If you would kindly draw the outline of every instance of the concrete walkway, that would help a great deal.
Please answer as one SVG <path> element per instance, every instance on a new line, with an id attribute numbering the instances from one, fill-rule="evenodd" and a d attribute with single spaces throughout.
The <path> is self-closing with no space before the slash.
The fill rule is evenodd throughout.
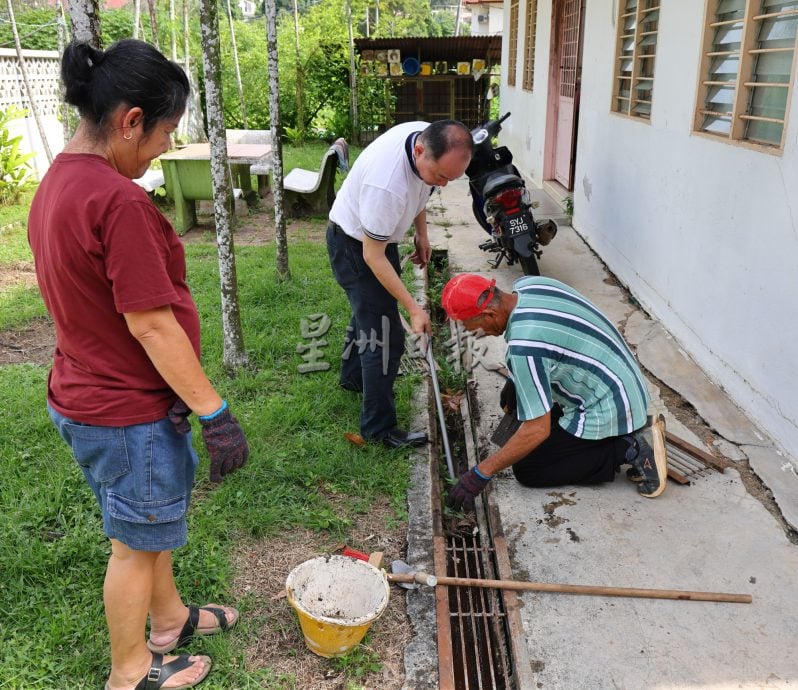
<path id="1" fill-rule="evenodd" d="M 564 226 L 544 253 L 540 272 L 570 284 L 596 303 L 618 326 L 647 370 L 655 410 L 666 415 L 668 430 L 700 447 L 707 437 L 748 476 L 746 458 L 765 486 L 755 478 L 745 483 L 736 469 L 711 474 L 683 487 L 672 482 L 659 499 L 644 499 L 622 475 L 609 485 L 535 490 L 519 486 L 508 469 L 491 484 L 511 551 L 514 578 L 556 583 L 752 593 L 753 605 L 592 597 L 561 594 L 523 594 L 522 617 L 535 687 L 556 689 L 647 688 L 782 688 L 798 686 L 798 546 L 788 539 L 788 525 L 798 526 L 798 482 L 791 459 L 781 457 L 767 439 L 701 372 L 662 328 L 640 311 L 572 228 Z M 507 291 L 521 274 L 520 266 L 491 268 L 477 245 L 487 237 L 472 218 L 466 181 L 459 179 L 434 196 L 428 208 L 432 246 L 448 250 L 451 269 L 491 275 Z M 479 402 L 479 444 L 484 455 L 493 448 L 488 440 L 500 417 L 498 397 L 503 381 L 496 373 L 478 365 L 474 371 Z M 678 421 L 663 401 L 657 380 L 682 395 L 708 424 L 700 438 Z M 561 215 L 560 208 L 541 192 L 533 193 L 542 203 L 535 216 Z M 504 339 L 490 338 L 487 362 L 503 363 Z"/>

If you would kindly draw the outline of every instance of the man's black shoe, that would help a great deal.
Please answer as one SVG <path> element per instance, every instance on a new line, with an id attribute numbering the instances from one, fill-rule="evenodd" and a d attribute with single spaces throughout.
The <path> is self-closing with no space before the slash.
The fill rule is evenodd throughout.
<path id="1" fill-rule="evenodd" d="M 414 432 L 408 431 L 395 427 L 385 436 L 381 439 L 383 444 L 390 448 L 416 447 L 425 445 L 428 441 L 428 435 L 424 432 Z"/>
<path id="2" fill-rule="evenodd" d="M 632 481 L 638 483 L 638 492 L 645 497 L 653 498 L 658 496 L 665 490 L 667 481 L 667 456 L 665 442 L 665 418 L 660 414 L 652 423 L 630 435 L 629 440 L 630 446 L 626 454 L 626 458 L 631 467 L 627 472 L 627 477 Z"/>
<path id="3" fill-rule="evenodd" d="M 347 382 L 339 382 L 339 385 L 342 389 L 362 394 L 363 390 L 362 385 L 358 385 Z"/>

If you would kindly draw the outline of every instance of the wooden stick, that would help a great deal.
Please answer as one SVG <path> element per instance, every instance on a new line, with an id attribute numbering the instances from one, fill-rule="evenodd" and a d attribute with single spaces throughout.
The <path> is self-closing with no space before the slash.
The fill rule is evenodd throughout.
<path id="1" fill-rule="evenodd" d="M 433 586 L 439 585 L 452 586 L 484 587 L 499 589 L 551 592 L 589 595 L 701 601 L 710 601 L 734 603 L 752 603 L 752 596 L 748 594 L 722 593 L 676 590 L 631 588 L 527 582 L 510 580 L 495 580 L 454 577 L 438 577 L 421 572 L 404 574 L 396 573 L 387 573 L 388 581 L 399 583 L 417 583 Z"/>

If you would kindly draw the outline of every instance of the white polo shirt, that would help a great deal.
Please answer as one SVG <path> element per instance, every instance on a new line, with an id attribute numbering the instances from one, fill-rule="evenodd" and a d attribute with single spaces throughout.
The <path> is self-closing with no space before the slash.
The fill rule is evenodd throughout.
<path id="1" fill-rule="evenodd" d="M 330 219 L 342 228 L 346 234 L 360 241 L 366 236 L 376 240 L 397 243 L 403 239 L 415 218 L 426 206 L 433 187 L 425 183 L 414 171 L 406 151 L 406 143 L 409 137 L 424 130 L 429 123 L 417 121 L 396 125 L 380 136 L 367 146 L 356 160 L 336 197 L 329 215 Z"/>

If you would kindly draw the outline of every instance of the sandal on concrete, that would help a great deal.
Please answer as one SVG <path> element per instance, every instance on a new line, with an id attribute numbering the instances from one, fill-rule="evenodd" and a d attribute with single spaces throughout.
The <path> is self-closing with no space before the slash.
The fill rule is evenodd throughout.
<path id="1" fill-rule="evenodd" d="M 195 636 L 205 636 L 223 632 L 235 626 L 239 617 L 239 611 L 233 608 L 232 620 L 228 620 L 224 609 L 211 606 L 198 607 L 189 605 L 189 614 L 186 622 L 177 637 L 172 641 L 163 645 L 155 645 L 151 640 L 147 640 L 147 646 L 151 651 L 163 654 L 168 653 L 190 641 Z M 200 610 L 208 611 L 213 614 L 217 621 L 217 625 L 203 628 L 199 626 Z"/>
<path id="2" fill-rule="evenodd" d="M 151 666 L 148 673 L 135 685 L 134 690 L 159 690 L 170 677 L 190 667 L 199 661 L 190 661 L 190 655 L 184 654 L 165 664 L 163 662 L 163 655 L 159 653 L 153 653 Z M 205 671 L 196 681 L 171 688 L 168 690 L 183 690 L 196 686 L 206 678 L 211 668 L 211 660 L 207 657 L 200 657 L 204 660 Z M 111 690 L 106 681 L 105 690 Z"/>

